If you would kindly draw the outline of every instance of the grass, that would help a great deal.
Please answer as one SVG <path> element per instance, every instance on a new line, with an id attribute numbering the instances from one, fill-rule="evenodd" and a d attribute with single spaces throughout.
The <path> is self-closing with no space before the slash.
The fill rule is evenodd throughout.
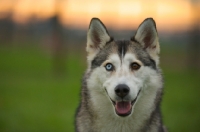
<path id="1" fill-rule="evenodd" d="M 86 66 L 82 58 L 83 58 L 81 53 L 77 53 L 75 54 L 70 52 L 66 58 L 65 67 L 67 70 L 63 72 L 63 74 L 55 76 L 52 65 L 52 57 L 36 49 L 13 49 L 2 47 L 0 47 L 0 132 L 9 132 L 16 131 L 14 132 L 56 131 L 63 132 L 61 131 L 74 132 L 74 119 L 75 109 L 77 108 L 79 99 L 79 93 L 82 75 Z M 162 106 L 164 122 L 170 131 L 171 132 L 177 132 L 200 131 L 199 123 L 200 121 L 200 110 L 199 95 L 200 91 L 199 86 L 199 72 L 192 72 L 184 70 L 173 70 L 165 65 L 169 59 L 163 61 L 163 72 L 165 79 L 165 92 Z M 162 56 L 165 60 L 165 55 Z"/>
<path id="2" fill-rule="evenodd" d="M 199 123 L 200 119 L 200 112 L 199 95 L 200 91 L 199 86 L 199 78 L 200 78 L 199 74 L 185 71 L 187 72 L 176 72 L 178 73 L 170 72 L 166 72 L 165 77 L 165 93 L 163 101 L 163 110 L 164 120 L 166 125 L 171 132 L 181 132 L 196 131 L 200 131 Z"/>
<path id="3" fill-rule="evenodd" d="M 81 65 L 76 57 L 71 57 L 67 59 L 67 73 L 63 73 L 63 75 L 55 77 L 52 71 L 51 58 L 45 55 L 38 51 L 14 50 L 3 48 L 0 52 L 0 61 L 1 59 L 0 68 L 0 124 L 0 131 L 20 131 L 18 132 L 27 131 L 69 131 L 73 131 L 75 110 L 78 104 L 79 96 L 80 83 L 81 77 L 83 73 L 83 68 L 80 67 Z"/>

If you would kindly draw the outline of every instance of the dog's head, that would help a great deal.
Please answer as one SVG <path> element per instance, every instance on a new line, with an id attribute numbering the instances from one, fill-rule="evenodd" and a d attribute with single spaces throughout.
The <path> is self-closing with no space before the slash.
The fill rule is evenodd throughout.
<path id="1" fill-rule="evenodd" d="M 157 67 L 159 62 L 159 57 L 158 55 L 160 51 L 157 32 L 155 23 L 152 18 L 148 18 L 143 21 L 139 27 L 136 33 L 130 40 L 116 41 L 110 36 L 106 28 L 102 22 L 97 18 L 93 18 L 90 24 L 87 37 L 87 47 L 86 49 L 88 53 L 88 64 L 89 66 L 88 70 L 92 72 L 92 80 L 90 85 L 96 88 L 98 87 L 99 91 L 107 97 L 113 105 L 115 109 L 115 113 L 120 116 L 127 116 L 131 114 L 135 105 L 140 97 L 141 91 L 151 82 L 155 81 L 153 78 L 157 71 Z"/>

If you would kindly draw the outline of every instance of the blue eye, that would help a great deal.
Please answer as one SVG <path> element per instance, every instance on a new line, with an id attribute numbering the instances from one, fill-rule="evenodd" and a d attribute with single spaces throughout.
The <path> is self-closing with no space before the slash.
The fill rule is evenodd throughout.
<path id="1" fill-rule="evenodd" d="M 105 69 L 108 71 L 113 71 L 114 67 L 111 63 L 107 63 L 105 66 Z"/>

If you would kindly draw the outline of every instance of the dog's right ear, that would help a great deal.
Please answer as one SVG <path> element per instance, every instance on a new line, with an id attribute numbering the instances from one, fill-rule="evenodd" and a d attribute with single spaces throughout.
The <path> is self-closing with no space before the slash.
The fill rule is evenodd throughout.
<path id="1" fill-rule="evenodd" d="M 87 35 L 87 45 L 86 50 L 90 56 L 91 55 L 97 53 L 99 50 L 105 46 L 107 42 L 109 42 L 111 38 L 108 33 L 106 28 L 102 22 L 97 18 L 92 18 Z"/>

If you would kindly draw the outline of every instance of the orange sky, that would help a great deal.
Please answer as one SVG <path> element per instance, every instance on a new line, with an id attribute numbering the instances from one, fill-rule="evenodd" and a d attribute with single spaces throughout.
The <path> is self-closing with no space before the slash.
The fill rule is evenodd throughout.
<path id="1" fill-rule="evenodd" d="M 134 0 L 14 0 L 0 0 L 0 17 L 4 17 L 2 12 L 12 11 L 14 20 L 20 23 L 24 23 L 29 20 L 30 17 L 34 15 L 36 17 L 40 19 L 44 19 L 54 15 L 58 11 L 61 20 L 64 25 L 76 27 L 81 28 L 87 28 L 91 18 L 94 17 L 99 17 L 109 28 L 126 29 L 136 28 L 145 18 L 149 17 L 153 17 L 156 21 L 158 30 L 174 31 L 175 30 L 184 30 L 188 29 L 197 17 L 200 19 L 200 3 L 192 5 L 189 0 Z"/>

